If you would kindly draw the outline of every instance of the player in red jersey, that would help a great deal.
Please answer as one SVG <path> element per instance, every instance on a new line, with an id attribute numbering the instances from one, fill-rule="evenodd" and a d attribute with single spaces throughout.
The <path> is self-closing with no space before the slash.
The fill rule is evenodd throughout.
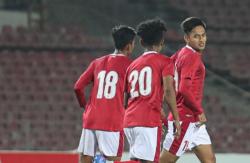
<path id="1" fill-rule="evenodd" d="M 179 140 L 176 139 L 172 136 L 173 132 L 173 117 L 171 113 L 168 118 L 168 133 L 163 144 L 163 150 L 161 155 L 160 163 L 173 163 L 177 161 L 179 157 L 183 154 L 188 150 L 193 150 L 194 152 L 202 163 L 215 163 L 215 156 L 211 145 L 211 141 L 206 129 L 205 122 L 207 121 L 202 105 L 203 91 L 205 76 L 205 67 L 202 60 L 202 52 L 205 47 L 207 38 L 206 35 L 206 25 L 203 21 L 198 18 L 192 17 L 186 19 L 182 22 L 181 26 L 185 34 L 184 37 L 186 44 L 186 46 L 179 50 L 176 54 L 172 56 L 175 64 L 175 83 L 177 94 L 177 106 L 180 117 L 182 132 Z"/>
<path id="2" fill-rule="evenodd" d="M 125 72 L 131 61 L 128 57 L 134 48 L 134 42 L 136 34 L 133 28 L 126 26 L 118 26 L 113 29 L 112 34 L 116 50 L 113 54 L 98 58 L 94 60 L 76 82 L 74 87 L 76 95 L 81 107 L 85 108 L 83 115 L 83 128 L 78 150 L 81 154 L 81 162 L 87 163 L 91 163 L 96 152 L 98 146 L 101 153 L 109 160 L 120 160 L 123 149 L 123 140 L 124 136 L 123 131 L 123 125 L 124 109 L 123 105 Z M 91 83 L 93 84 L 90 97 L 87 103 L 85 101 L 84 88 Z"/>
<path id="3" fill-rule="evenodd" d="M 166 30 L 164 22 L 158 19 L 151 19 L 143 22 L 139 24 L 137 33 L 140 37 L 142 46 L 145 48 L 145 52 L 139 57 L 131 63 L 126 72 L 125 91 L 125 105 L 126 109 L 124 119 L 124 131 L 130 145 L 130 159 L 149 162 L 158 162 L 160 153 L 161 129 L 161 115 L 163 96 L 163 94 L 174 116 L 175 122 L 177 129 L 176 136 L 178 137 L 180 133 L 179 117 L 177 112 L 176 103 L 175 92 L 173 84 L 174 67 L 172 61 L 167 57 L 159 53 L 164 45 L 164 37 Z"/>

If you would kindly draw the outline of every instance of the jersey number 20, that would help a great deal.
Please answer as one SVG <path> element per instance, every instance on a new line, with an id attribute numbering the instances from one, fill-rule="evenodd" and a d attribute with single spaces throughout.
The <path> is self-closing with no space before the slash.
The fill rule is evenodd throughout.
<path id="1" fill-rule="evenodd" d="M 115 96 L 116 90 L 116 85 L 118 81 L 118 76 L 117 72 L 113 71 L 108 72 L 108 73 L 104 70 L 98 73 L 99 84 L 98 86 L 97 99 L 99 99 L 103 98 L 103 96 L 107 99 L 111 99 Z"/>
<path id="2" fill-rule="evenodd" d="M 135 70 L 132 71 L 129 76 L 129 83 L 131 83 L 131 87 L 130 94 L 131 98 L 134 98 L 139 96 L 139 94 L 140 92 L 140 95 L 145 96 L 149 95 L 151 93 L 152 85 L 151 87 L 152 79 L 152 71 L 151 67 L 147 66 L 145 67 L 139 71 Z M 135 90 L 135 88 L 138 81 L 139 86 L 139 90 Z"/>

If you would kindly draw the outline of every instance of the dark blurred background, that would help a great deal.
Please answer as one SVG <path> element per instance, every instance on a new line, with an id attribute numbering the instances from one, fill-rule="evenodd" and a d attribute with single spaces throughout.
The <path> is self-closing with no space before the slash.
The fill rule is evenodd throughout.
<path id="1" fill-rule="evenodd" d="M 77 148 L 80 137 L 82 125 L 81 119 L 83 110 L 79 107 L 73 91 L 73 85 L 80 75 L 94 58 L 114 52 L 111 36 L 111 29 L 114 25 L 125 24 L 134 27 L 141 21 L 151 18 L 159 17 L 166 21 L 168 29 L 166 47 L 163 52 L 169 56 L 184 44 L 179 24 L 187 17 L 194 16 L 204 19 L 208 27 L 208 44 L 204 56 L 204 60 L 207 67 L 207 75 L 204 99 L 204 106 L 208 120 L 208 130 L 213 140 L 215 152 L 220 153 L 250 153 L 250 112 L 249 108 L 250 98 L 250 63 L 250 21 L 249 16 L 250 1 L 246 0 L 237 1 L 232 0 L 121 0 L 33 0 L 0 0 L 0 149 L 31 150 L 69 150 Z M 143 51 L 138 45 L 134 53 L 134 58 Z"/>

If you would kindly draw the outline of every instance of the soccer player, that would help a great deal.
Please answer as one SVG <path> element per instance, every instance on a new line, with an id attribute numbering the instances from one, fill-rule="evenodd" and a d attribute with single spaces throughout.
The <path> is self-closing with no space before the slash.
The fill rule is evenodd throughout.
<path id="1" fill-rule="evenodd" d="M 168 133 L 165 138 L 163 145 L 163 150 L 161 154 L 160 163 L 173 163 L 177 161 L 180 156 L 184 154 L 188 150 L 193 150 L 193 151 L 202 163 L 215 163 L 215 156 L 212 149 L 211 141 L 206 129 L 205 122 L 207 121 L 202 105 L 203 89 L 204 85 L 205 73 L 205 68 L 204 64 L 202 60 L 202 53 L 205 48 L 207 38 L 206 33 L 206 25 L 200 18 L 191 17 L 184 20 L 181 24 L 182 29 L 184 33 L 184 39 L 187 45 L 182 48 L 175 54 L 171 57 L 174 61 L 175 67 L 175 83 L 177 94 L 177 106 L 180 117 L 182 132 L 178 140 L 172 136 L 173 132 L 173 117 L 171 113 L 169 114 L 168 121 Z"/>
<path id="2" fill-rule="evenodd" d="M 112 33 L 115 49 L 116 47 L 115 53 L 101 57 L 94 60 L 76 82 L 74 87 L 76 95 L 81 107 L 85 108 L 83 115 L 83 128 L 78 150 L 81 154 L 80 159 L 81 163 L 91 163 L 98 147 L 101 153 L 109 160 L 115 160 L 120 161 L 123 149 L 123 140 L 124 136 L 123 129 L 123 119 L 125 110 L 123 106 L 124 88 L 124 79 L 127 68 L 132 61 L 127 57 L 133 52 L 136 33 L 134 29 L 130 27 L 121 25 L 123 26 L 117 26 L 112 29 Z M 93 84 L 90 97 L 87 104 L 85 100 L 84 89 L 89 83 Z"/>
<path id="3" fill-rule="evenodd" d="M 130 158 L 133 160 L 137 160 L 143 162 L 158 162 L 160 153 L 161 129 L 161 115 L 163 95 L 173 114 L 177 131 L 176 133 L 177 139 L 180 134 L 180 129 L 179 118 L 176 106 L 176 97 L 173 82 L 174 67 L 172 61 L 167 57 L 159 53 L 164 45 L 164 37 L 167 30 L 163 21 L 159 19 L 153 19 L 142 22 L 138 25 L 137 32 L 141 39 L 141 45 L 145 48 L 145 52 L 139 57 L 131 63 L 126 72 L 125 94 L 125 108 L 127 107 L 124 118 L 124 131 L 130 146 Z"/>

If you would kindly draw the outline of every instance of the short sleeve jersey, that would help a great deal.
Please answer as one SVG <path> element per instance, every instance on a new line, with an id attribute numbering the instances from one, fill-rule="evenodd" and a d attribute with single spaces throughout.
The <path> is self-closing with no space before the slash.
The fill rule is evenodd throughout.
<path id="1" fill-rule="evenodd" d="M 149 51 L 151 52 L 146 52 L 139 57 L 134 61 L 131 64 L 128 68 L 126 73 L 126 77 L 125 90 L 130 96 L 128 103 L 128 107 L 125 112 L 124 123 L 124 127 L 142 126 L 149 127 L 153 127 L 161 125 L 161 117 L 160 113 L 162 105 L 163 95 L 163 77 L 169 75 L 173 76 L 174 71 L 174 67 L 171 59 L 163 55 L 153 51 Z"/>

